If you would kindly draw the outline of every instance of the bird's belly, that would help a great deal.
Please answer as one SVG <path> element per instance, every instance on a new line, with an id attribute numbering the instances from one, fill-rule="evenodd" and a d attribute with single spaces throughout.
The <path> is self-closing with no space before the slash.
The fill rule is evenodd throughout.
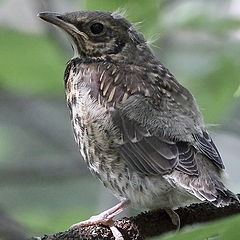
<path id="1" fill-rule="evenodd" d="M 119 188 L 123 191 L 119 192 L 115 195 L 121 199 L 122 196 L 131 201 L 131 207 L 138 209 L 149 209 L 164 208 L 168 207 L 171 208 L 175 208 L 180 206 L 184 206 L 197 200 L 185 191 L 177 187 L 172 185 L 161 176 L 160 175 L 156 176 L 142 176 L 135 172 L 130 175 L 132 176 L 127 176 L 118 183 Z"/>

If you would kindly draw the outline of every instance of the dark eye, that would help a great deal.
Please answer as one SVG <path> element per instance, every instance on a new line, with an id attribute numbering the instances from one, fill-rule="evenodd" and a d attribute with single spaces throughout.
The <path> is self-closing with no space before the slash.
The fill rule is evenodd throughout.
<path id="1" fill-rule="evenodd" d="M 91 25 L 90 28 L 91 32 L 94 34 L 99 34 L 103 31 L 104 27 L 103 24 L 99 23 L 95 23 Z"/>

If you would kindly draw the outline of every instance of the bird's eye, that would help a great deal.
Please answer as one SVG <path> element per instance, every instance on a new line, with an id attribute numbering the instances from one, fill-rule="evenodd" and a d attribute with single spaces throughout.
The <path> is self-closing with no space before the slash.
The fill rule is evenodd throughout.
<path id="1" fill-rule="evenodd" d="M 91 32 L 94 34 L 100 34 L 104 29 L 104 25 L 101 23 L 93 23 L 90 27 Z"/>

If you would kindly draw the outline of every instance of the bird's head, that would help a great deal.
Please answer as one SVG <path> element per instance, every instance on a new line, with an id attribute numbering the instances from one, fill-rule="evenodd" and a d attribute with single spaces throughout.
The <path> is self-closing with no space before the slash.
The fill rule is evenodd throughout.
<path id="1" fill-rule="evenodd" d="M 58 26 L 66 32 L 70 36 L 70 40 L 73 48 L 75 56 L 81 57 L 96 58 L 104 59 L 108 57 L 125 61 L 136 58 L 134 56 L 142 56 L 141 51 L 146 55 L 146 50 L 150 53 L 143 35 L 135 30 L 132 24 L 120 15 L 115 13 L 99 11 L 77 11 L 63 14 L 48 12 L 43 12 L 38 14 L 39 17 L 46 21 Z"/>

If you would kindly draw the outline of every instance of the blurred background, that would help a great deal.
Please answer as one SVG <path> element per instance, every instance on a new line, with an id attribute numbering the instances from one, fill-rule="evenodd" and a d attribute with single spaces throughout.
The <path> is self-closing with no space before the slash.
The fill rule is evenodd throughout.
<path id="1" fill-rule="evenodd" d="M 66 63 L 72 56 L 72 50 L 65 37 L 58 29 L 37 18 L 37 13 L 44 10 L 63 12 L 83 9 L 114 11 L 119 8 L 125 9 L 127 18 L 133 22 L 141 22 L 139 28 L 151 43 L 152 49 L 162 62 L 176 77 L 182 84 L 191 90 L 197 101 L 226 165 L 228 186 L 235 192 L 240 192 L 239 162 L 240 136 L 240 7 L 240 0 L 197 0 L 152 0 L 146 1 L 130 0 L 0 0 L 0 141 L 0 231 L 11 240 L 12 229 L 34 236 L 66 230 L 70 225 L 108 208 L 117 201 L 88 171 L 81 158 L 73 139 L 68 110 L 65 104 L 63 81 L 63 75 Z"/>

